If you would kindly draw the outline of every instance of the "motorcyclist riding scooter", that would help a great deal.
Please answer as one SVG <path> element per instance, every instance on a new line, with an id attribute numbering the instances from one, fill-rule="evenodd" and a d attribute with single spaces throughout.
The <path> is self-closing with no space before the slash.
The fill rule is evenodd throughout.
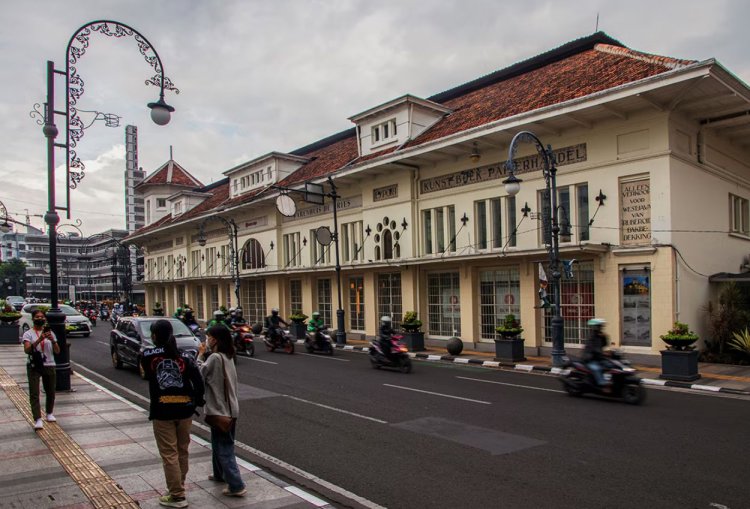
<path id="1" fill-rule="evenodd" d="M 273 308 L 270 316 L 267 316 L 265 320 L 265 325 L 267 329 L 269 338 L 273 344 L 278 346 L 281 341 L 283 333 L 281 327 L 281 323 L 288 327 L 288 323 L 279 316 L 279 308 Z"/>
<path id="2" fill-rule="evenodd" d="M 382 316 L 378 336 L 378 340 L 382 351 L 385 357 L 390 361 L 392 361 L 391 348 L 391 337 L 393 334 L 392 321 L 390 316 Z"/>
<path id="3" fill-rule="evenodd" d="M 314 339 L 319 348 L 322 346 L 323 339 L 320 333 L 324 325 L 323 319 L 322 319 L 319 311 L 313 312 L 309 321 L 308 320 L 307 333 L 314 333 Z"/>
<path id="4" fill-rule="evenodd" d="M 605 380 L 603 372 L 605 368 L 604 364 L 606 360 L 604 352 L 604 348 L 608 345 L 608 339 L 603 331 L 606 321 L 600 318 L 593 318 L 587 323 L 590 328 L 589 337 L 586 343 L 582 358 L 582 360 L 586 365 L 590 369 L 596 383 L 605 393 L 611 389 L 611 381 Z"/>

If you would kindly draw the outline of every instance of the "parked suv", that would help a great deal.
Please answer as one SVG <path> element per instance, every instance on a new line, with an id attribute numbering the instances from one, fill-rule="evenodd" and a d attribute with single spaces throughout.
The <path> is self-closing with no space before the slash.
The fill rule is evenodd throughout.
<path id="1" fill-rule="evenodd" d="M 91 322 L 74 308 L 70 306 L 62 304 L 58 306 L 65 315 L 65 321 L 66 329 L 66 337 L 81 335 L 85 337 L 91 336 L 92 326 Z M 18 321 L 23 333 L 33 327 L 32 320 L 32 315 L 39 307 L 47 308 L 51 307 L 49 303 L 31 303 L 23 306 L 21 312 L 21 317 Z"/>
<path id="2" fill-rule="evenodd" d="M 151 337 L 150 327 L 156 320 L 168 320 L 172 325 L 178 348 L 182 352 L 186 352 L 196 358 L 200 341 L 183 322 L 176 318 L 154 317 L 133 317 L 123 316 L 117 322 L 110 334 L 110 347 L 112 364 L 118 370 L 126 364 L 136 367 L 139 371 L 141 378 L 146 378 L 140 362 L 143 351 L 154 346 Z"/>

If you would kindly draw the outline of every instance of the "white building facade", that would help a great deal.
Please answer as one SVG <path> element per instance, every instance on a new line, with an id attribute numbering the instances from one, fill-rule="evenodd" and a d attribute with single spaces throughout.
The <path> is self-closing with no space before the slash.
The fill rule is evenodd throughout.
<path id="1" fill-rule="evenodd" d="M 335 231 L 330 198 L 322 204 L 305 203 L 300 192 L 288 195 L 298 203 L 293 215 L 283 216 L 277 208 L 277 185 L 303 191 L 306 183 L 318 183 L 329 193 L 331 178 L 337 187 L 341 292 L 347 337 L 374 336 L 380 316 L 389 315 L 398 323 L 406 311 L 417 310 L 429 343 L 440 344 L 455 334 L 479 349 L 494 348 L 495 328 L 508 312 L 521 318 L 527 353 L 546 353 L 551 346 L 549 310 L 540 306 L 539 289 L 549 258 L 543 235 L 544 210 L 542 160 L 532 145 L 520 145 L 516 159 L 522 190 L 510 197 L 503 188 L 509 142 L 518 131 L 529 130 L 552 147 L 557 165 L 558 211 L 571 223 L 571 237 L 561 241 L 561 257 L 569 268 L 561 280 L 566 349 L 581 348 L 590 317 L 605 317 L 614 344 L 631 354 L 656 355 L 665 345 L 659 338 L 678 319 L 701 333 L 705 324 L 704 307 L 711 294 L 709 274 L 736 271 L 750 248 L 750 89 L 714 60 L 695 62 L 634 52 L 600 32 L 427 99 L 406 95 L 351 117 L 355 128 L 286 154 L 274 152 L 224 172 L 228 179 L 207 187 L 174 189 L 164 205 L 180 200 L 180 209 L 151 221 L 128 238 L 144 248 L 147 307 L 159 300 L 169 311 L 188 302 L 203 320 L 222 304 L 235 305 L 226 227 L 206 219 L 217 215 L 236 222 L 240 249 L 241 304 L 250 320 L 259 320 L 275 306 L 283 313 L 319 311 L 335 328 L 339 294 L 335 246 L 318 243 L 320 227 Z M 206 246 L 198 244 L 198 229 L 204 222 Z"/>

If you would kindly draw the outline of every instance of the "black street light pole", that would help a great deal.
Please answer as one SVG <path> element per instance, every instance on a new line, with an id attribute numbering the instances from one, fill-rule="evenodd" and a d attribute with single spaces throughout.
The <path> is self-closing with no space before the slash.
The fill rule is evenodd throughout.
<path id="1" fill-rule="evenodd" d="M 335 243 L 335 269 L 337 280 L 338 308 L 336 312 L 337 320 L 336 343 L 339 345 L 346 345 L 345 318 L 345 312 L 342 305 L 342 296 L 341 273 L 339 240 L 338 219 L 337 213 L 339 196 L 337 192 L 337 188 L 331 176 L 328 176 L 328 181 L 331 188 L 330 192 L 324 194 L 322 185 L 314 184 L 321 190 L 317 191 L 307 187 L 313 185 L 306 182 L 306 190 L 302 190 L 281 186 L 273 185 L 272 188 L 282 191 L 282 195 L 276 200 L 282 199 L 282 205 L 277 201 L 277 207 L 282 214 L 287 215 L 294 215 L 296 210 L 296 206 L 286 193 L 292 192 L 304 194 L 306 202 L 310 196 L 316 198 L 315 203 L 323 204 L 323 200 L 326 196 L 332 199 L 334 230 L 329 239 Z M 292 206 L 290 211 L 281 211 L 286 207 Z M 287 204 L 287 200 L 291 202 Z"/>
<path id="2" fill-rule="evenodd" d="M 238 244 L 238 227 L 232 218 L 228 220 L 220 216 L 210 216 L 202 221 L 199 226 L 198 242 L 201 247 L 205 246 L 207 241 L 204 228 L 206 223 L 211 220 L 219 220 L 226 226 L 228 235 L 230 241 L 229 245 L 230 251 L 230 270 L 234 285 L 234 290 L 237 306 L 240 306 L 240 292 L 241 286 L 239 270 L 239 262 L 238 255 L 239 251 Z"/>
<path id="3" fill-rule="evenodd" d="M 546 184 L 545 195 L 543 201 L 543 238 L 548 251 L 549 259 L 549 269 L 552 282 L 552 289 L 553 301 L 552 308 L 553 316 L 551 320 L 552 350 L 551 354 L 553 366 L 561 367 L 566 353 L 564 346 L 564 320 L 561 314 L 561 277 L 559 249 L 560 227 L 558 220 L 558 214 L 555 158 L 550 145 L 544 146 L 537 136 L 528 131 L 521 131 L 514 136 L 510 144 L 508 158 L 506 165 L 508 176 L 503 182 L 507 193 L 512 196 L 516 195 L 520 189 L 521 180 L 514 175 L 516 165 L 514 161 L 519 142 L 532 142 L 544 163 L 543 174 Z"/>
<path id="4" fill-rule="evenodd" d="M 84 133 L 84 127 L 76 108 L 77 101 L 83 94 L 83 81 L 74 65 L 85 54 L 92 31 L 106 36 L 119 38 L 131 36 L 135 38 L 140 52 L 157 74 L 145 82 L 160 87 L 160 98 L 154 103 L 149 103 L 152 120 L 159 125 L 167 125 L 174 108 L 164 102 L 164 89 L 179 92 L 165 75 L 160 57 L 152 45 L 137 31 L 122 23 L 106 20 L 99 20 L 82 25 L 72 36 L 67 46 L 65 71 L 56 70 L 53 61 L 47 61 L 47 96 L 44 114 L 35 109 L 31 114 L 40 116 L 44 119 L 43 132 L 47 140 L 48 208 L 44 218 L 49 228 L 49 259 L 51 275 L 51 307 L 47 314 L 48 321 L 59 342 L 61 354 L 55 355 L 58 390 L 70 390 L 70 361 L 64 322 L 65 317 L 58 305 L 57 262 L 57 242 L 56 227 L 60 220 L 57 210 L 65 210 L 70 217 L 70 189 L 75 188 L 84 176 L 84 166 L 74 149 Z M 66 149 L 66 178 L 68 185 L 66 207 L 56 206 L 55 177 L 55 151 L 56 147 Z M 66 111 L 55 110 L 55 74 L 65 76 Z M 55 115 L 64 115 L 66 122 L 66 144 L 54 143 L 59 131 L 55 123 Z M 76 168 L 77 172 L 71 172 L 71 167 Z"/>

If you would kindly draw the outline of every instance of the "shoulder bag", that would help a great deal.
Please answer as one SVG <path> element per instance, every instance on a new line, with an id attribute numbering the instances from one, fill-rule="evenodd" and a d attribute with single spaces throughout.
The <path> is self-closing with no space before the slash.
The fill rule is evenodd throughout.
<path id="1" fill-rule="evenodd" d="M 205 420 L 206 424 L 224 433 L 229 433 L 237 419 L 235 417 L 219 415 L 206 415 Z M 225 400 L 231 412 L 231 407 L 228 392 L 228 387 L 227 374 L 224 363 L 223 355 L 219 355 L 222 365 L 222 369 L 224 377 L 224 394 Z"/>

